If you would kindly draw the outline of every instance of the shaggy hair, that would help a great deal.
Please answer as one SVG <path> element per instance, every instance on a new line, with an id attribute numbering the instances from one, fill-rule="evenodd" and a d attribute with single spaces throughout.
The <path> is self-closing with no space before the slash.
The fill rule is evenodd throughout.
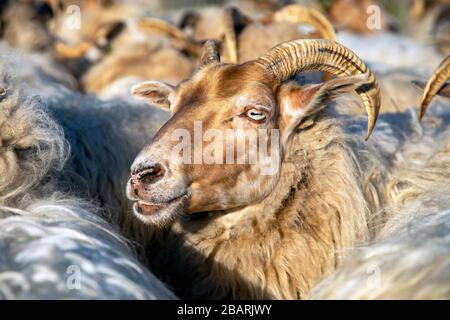
<path id="1" fill-rule="evenodd" d="M 58 91 L 63 87 L 75 89 L 77 86 L 76 80 L 69 74 L 65 68 L 52 60 L 50 55 L 26 52 L 20 49 L 12 48 L 4 42 L 0 41 L 0 69 L 4 79 L 6 73 L 8 74 L 11 84 L 19 84 L 26 89 L 29 94 L 50 94 Z"/>
<path id="2" fill-rule="evenodd" d="M 0 298 L 111 298 L 132 299 L 171 298 L 175 297 L 136 259 L 136 253 L 118 230 L 117 224 L 124 225 L 128 215 L 128 204 L 123 191 L 127 177 L 130 162 L 166 118 L 166 114 L 145 105 L 120 100 L 103 102 L 93 97 L 72 92 L 59 82 L 40 82 L 47 77 L 48 71 L 43 65 L 42 71 L 33 74 L 33 70 L 22 70 L 21 59 L 28 55 L 22 53 L 14 58 L 14 50 L 7 49 L 0 71 L 0 244 Z M 71 275 L 69 266 L 79 266 L 81 273 L 80 290 L 71 290 L 65 285 Z M 32 62 L 23 64 L 23 68 L 38 67 Z"/>
<path id="3" fill-rule="evenodd" d="M 164 121 L 165 114 L 143 105 L 122 101 L 102 102 L 91 96 L 86 96 L 72 92 L 59 83 L 49 84 L 47 88 L 41 77 L 46 70 L 35 74 L 27 68 L 31 65 L 16 60 L 15 65 L 4 63 L 0 72 L 0 227 L 0 297 L 5 298 L 170 298 L 175 297 L 136 260 L 130 245 L 108 221 L 125 224 L 128 205 L 123 191 L 129 169 L 129 163 L 157 128 L 157 124 Z M 81 273 L 81 285 L 79 290 L 71 290 L 65 285 L 70 277 L 69 266 L 79 266 Z M 24 77 L 30 77 L 28 85 L 22 82 Z M 42 87 L 41 96 L 33 95 Z M 8 76 L 8 71 L 12 72 L 15 76 Z"/>
<path id="4" fill-rule="evenodd" d="M 97 208 L 79 199 L 53 196 L 44 200 L 35 199 L 24 210 L 0 205 L 0 298 L 7 299 L 174 299 L 174 295 L 141 264 L 134 257 L 127 241 L 119 235 L 119 231 L 101 218 Z"/>
<path id="5" fill-rule="evenodd" d="M 381 236 L 370 246 L 356 249 L 345 261 L 340 268 L 311 291 L 310 298 L 317 299 L 450 299 L 450 215 L 448 195 L 449 191 L 447 184 L 444 192 L 436 191 L 413 201 L 399 211 L 395 220 L 398 225 L 393 229 L 392 222 L 382 230 L 384 234 L 389 229 L 388 235 Z"/>
<path id="6" fill-rule="evenodd" d="M 450 176 L 450 130 L 448 126 L 450 116 L 444 105 L 436 105 L 435 113 L 427 113 L 428 122 L 417 135 L 402 147 L 395 160 L 397 169 L 387 185 L 391 206 L 387 208 L 391 217 L 381 228 L 373 242 L 367 247 L 356 248 L 355 252 L 349 255 L 342 266 L 333 274 L 312 290 L 310 298 L 329 299 L 448 299 L 450 295 L 449 277 L 450 273 L 450 202 L 448 197 Z"/>
<path id="7" fill-rule="evenodd" d="M 68 145 L 64 139 L 61 127 L 57 125 L 41 107 L 42 101 L 36 96 L 28 97 L 10 87 L 8 82 L 3 76 L 0 86 L 5 92 L 0 98 L 0 202 L 6 204 L 17 204 L 30 189 L 43 182 L 43 178 L 53 169 L 62 169 L 64 163 L 67 156 Z"/>

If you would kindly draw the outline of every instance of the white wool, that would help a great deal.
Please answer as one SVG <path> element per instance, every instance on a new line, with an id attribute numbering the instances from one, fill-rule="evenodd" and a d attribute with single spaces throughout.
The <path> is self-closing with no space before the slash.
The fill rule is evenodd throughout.
<path id="1" fill-rule="evenodd" d="M 403 35 L 386 32 L 378 32 L 371 35 L 363 35 L 345 31 L 337 33 L 337 41 L 353 51 L 363 60 L 369 64 L 374 71 L 388 70 L 394 68 L 411 68 L 415 70 L 425 70 L 435 68 L 442 60 L 442 55 L 432 46 L 425 46 Z"/>
<path id="2" fill-rule="evenodd" d="M 356 249 L 354 253 L 348 256 L 340 268 L 311 291 L 310 298 L 319 299 L 450 299 L 450 213 L 448 199 L 448 186 L 445 192 L 433 194 L 417 200 L 401 209 L 399 215 L 410 215 L 405 221 L 398 221 L 395 229 L 387 235 L 376 240 L 373 244 L 366 247 Z M 436 207 L 428 207 L 427 201 L 444 204 L 446 201 L 446 209 L 440 209 Z"/>
<path id="3" fill-rule="evenodd" d="M 175 296 L 141 264 L 134 257 L 128 243 L 115 228 L 101 218 L 97 208 L 76 198 L 71 199 L 55 195 L 45 200 L 35 200 L 27 207 L 20 210 L 0 205 L 0 298 L 13 299 L 171 299 Z"/>

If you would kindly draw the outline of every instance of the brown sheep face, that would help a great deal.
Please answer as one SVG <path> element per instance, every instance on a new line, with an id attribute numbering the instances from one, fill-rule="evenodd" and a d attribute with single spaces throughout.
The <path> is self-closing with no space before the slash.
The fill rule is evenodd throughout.
<path id="1" fill-rule="evenodd" d="M 350 92 L 365 80 L 360 77 L 341 78 L 323 84 L 300 87 L 293 83 L 275 85 L 272 77 L 261 67 L 251 62 L 240 65 L 213 63 L 202 68 L 191 78 L 173 87 L 160 82 L 150 81 L 137 85 L 133 90 L 134 95 L 170 110 L 174 114 L 155 136 L 153 142 L 142 150 L 131 166 L 131 178 L 127 186 L 127 196 L 134 201 L 134 214 L 145 223 L 165 226 L 180 214 L 193 214 L 201 212 L 217 212 L 236 209 L 260 202 L 272 191 L 278 180 L 284 152 L 288 148 L 293 131 L 298 125 L 324 107 L 335 95 Z"/>

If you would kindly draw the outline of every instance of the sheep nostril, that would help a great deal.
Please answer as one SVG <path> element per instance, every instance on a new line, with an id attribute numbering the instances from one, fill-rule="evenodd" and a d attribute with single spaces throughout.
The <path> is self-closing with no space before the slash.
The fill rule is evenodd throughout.
<path id="1" fill-rule="evenodd" d="M 163 166 L 159 164 L 154 164 L 156 165 L 149 166 L 142 170 L 133 174 L 132 180 L 132 184 L 148 184 L 153 183 L 156 178 L 161 177 L 165 174 L 165 170 Z"/>

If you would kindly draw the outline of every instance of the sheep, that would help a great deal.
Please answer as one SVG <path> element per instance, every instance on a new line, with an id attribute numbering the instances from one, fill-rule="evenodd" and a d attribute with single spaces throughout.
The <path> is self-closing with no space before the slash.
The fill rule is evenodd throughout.
<path id="1" fill-rule="evenodd" d="M 0 166 L 5 173 L 0 180 L 6 185 L 0 187 L 0 199 L 9 198 L 7 204 L 13 206 L 23 192 L 18 186 L 27 187 L 41 184 L 41 189 L 52 188 L 61 191 L 96 202 L 108 214 L 110 222 L 124 227 L 122 231 L 131 237 L 133 227 L 131 223 L 124 226 L 130 217 L 127 213 L 130 206 L 123 191 L 127 179 L 129 164 L 138 152 L 168 118 L 165 112 L 138 102 L 122 99 L 102 101 L 95 97 L 74 92 L 60 83 L 46 82 L 47 76 L 45 68 L 36 73 L 36 55 L 21 53 L 5 46 L 0 48 L 2 57 L 1 74 L 8 73 L 1 86 L 7 96 L 1 102 L 1 125 L 2 141 Z M 53 162 L 59 164 L 55 169 L 45 167 L 41 159 L 69 155 L 68 160 Z M 44 187 L 40 178 L 42 174 L 51 177 L 49 187 Z M 20 190 L 18 197 L 11 197 L 9 193 L 17 194 L 16 190 Z M 48 128 L 54 128 L 52 135 Z M 52 169 L 50 173 L 45 173 L 48 169 Z"/>
<path id="2" fill-rule="evenodd" d="M 66 61 L 92 60 L 81 71 L 79 75 L 83 89 L 90 93 L 95 93 L 104 98 L 111 98 L 112 96 L 104 93 L 112 90 L 109 86 L 124 79 L 144 79 L 149 77 L 171 82 L 176 82 L 190 75 L 194 70 L 197 57 L 201 50 L 201 45 L 192 40 L 171 24 L 162 20 L 154 18 L 137 18 L 124 21 L 118 21 L 102 27 L 101 31 L 96 32 L 98 35 L 71 46 L 58 42 L 55 47 L 60 56 Z M 120 31 L 115 32 L 113 36 L 103 36 L 111 33 L 110 29 L 117 29 L 116 25 L 120 25 Z M 110 48 L 107 52 L 101 49 Z M 99 47 L 99 42 L 104 43 Z"/>
<path id="3" fill-rule="evenodd" d="M 109 36 L 116 36 L 115 31 L 120 31 L 114 29 L 120 26 L 121 22 L 125 21 L 129 18 L 139 16 L 140 8 L 132 3 L 127 3 L 120 1 L 48 1 L 53 13 L 53 17 L 47 26 L 55 38 L 59 40 L 59 45 L 67 44 L 69 47 L 91 41 L 95 42 L 102 47 Z M 64 54 L 66 47 L 61 47 Z M 83 21 L 76 21 L 77 17 Z"/>
<path id="4" fill-rule="evenodd" d="M 138 124 L 126 126 L 127 117 L 125 111 L 119 116 L 117 106 L 99 105 L 96 116 L 89 118 L 89 103 L 97 103 L 94 98 L 76 101 L 77 95 L 66 92 L 59 98 L 51 90 L 39 96 L 16 82 L 21 80 L 6 74 L 4 65 L 1 70 L 0 95 L 0 221 L 0 297 L 8 299 L 59 299 L 63 298 L 92 299 L 172 299 L 176 297 L 138 261 L 132 243 L 124 238 L 117 225 L 118 218 L 113 216 L 114 210 L 107 208 L 120 201 L 111 188 L 119 188 L 121 172 L 126 172 L 127 163 L 136 151 L 132 148 L 138 141 L 115 140 L 114 127 L 122 122 L 122 140 L 134 130 L 139 134 L 132 136 L 137 140 L 141 131 L 152 130 Z M 117 170 L 116 174 L 101 175 L 100 166 Z M 142 116 L 149 107 L 133 109 Z M 79 102 L 87 104 L 77 110 L 73 107 Z M 118 120 L 115 124 L 111 118 L 115 112 Z M 116 141 L 118 150 L 111 146 Z M 61 85 L 60 94 L 65 89 Z M 63 105 L 72 99 L 71 104 Z M 103 199 L 94 199 L 101 195 Z"/>
<path id="5" fill-rule="evenodd" d="M 414 139 L 405 145 L 399 167 L 389 183 L 390 188 L 398 206 L 396 215 L 386 223 L 373 243 L 366 247 L 357 248 L 337 271 L 323 281 L 311 291 L 309 298 L 320 299 L 448 299 L 450 295 L 447 270 L 450 264 L 448 247 L 449 247 L 448 229 L 450 218 L 448 197 L 449 159 L 449 129 L 445 128 L 442 133 L 437 125 L 435 134 L 421 134 L 428 137 L 419 144 Z M 437 109 L 429 115 L 430 120 L 428 125 L 436 123 L 443 116 L 449 118 L 444 105 L 437 103 Z M 434 95 L 446 78 L 435 84 Z M 422 97 L 432 98 L 430 90 L 426 90 Z M 419 114 L 423 116 L 424 110 L 422 101 Z M 429 82 L 431 84 L 436 77 L 432 76 Z M 442 72 L 444 61 L 438 69 Z M 434 127 L 425 127 L 429 132 Z M 439 142 L 432 143 L 429 138 Z M 430 150 L 439 146 L 439 150 Z"/>
<path id="6" fill-rule="evenodd" d="M 122 91 L 117 92 L 110 87 L 117 88 L 116 81 L 121 85 L 127 83 L 128 87 L 144 79 L 149 78 L 175 83 L 191 75 L 195 66 L 195 61 L 199 54 L 201 46 L 205 39 L 197 36 L 191 39 L 173 26 L 163 21 L 152 18 L 147 18 L 127 21 L 119 34 L 106 40 L 108 47 L 112 47 L 112 52 L 108 54 L 86 71 L 81 80 L 84 89 L 106 99 L 124 95 Z M 324 17 L 317 10 L 295 5 L 285 7 L 277 12 L 269 19 L 274 21 L 269 25 L 264 25 L 257 23 L 246 27 L 239 38 L 239 44 L 234 43 L 234 25 L 240 23 L 235 20 L 243 16 L 235 8 L 229 7 L 224 10 L 222 24 L 217 28 L 209 28 L 216 34 L 208 34 L 209 37 L 219 39 L 225 34 L 224 46 L 231 62 L 236 62 L 237 57 L 236 46 L 244 59 L 249 59 L 250 55 L 258 54 L 253 51 L 263 52 L 281 41 L 306 36 L 292 23 L 310 23 L 323 33 L 324 37 L 335 39 L 334 30 Z M 95 37 L 91 40 L 80 41 L 74 46 L 67 46 L 62 43 L 57 43 L 56 48 L 60 55 L 67 58 L 78 58 L 84 54 L 92 55 L 92 51 L 100 40 Z M 253 44 L 250 51 L 248 39 L 254 37 L 255 33 L 260 32 L 259 28 L 263 28 L 268 35 L 275 35 L 267 41 L 258 41 L 263 44 L 260 50 L 256 50 Z M 114 29 L 115 24 L 111 23 L 93 34 L 109 34 L 108 28 Z M 166 39 L 154 34 L 158 30 L 171 38 Z M 190 58 L 183 55 L 179 50 L 184 50 L 190 53 Z M 101 53 L 97 53 L 98 60 Z"/>
<path id="7" fill-rule="evenodd" d="M 67 147 L 62 137 L 61 130 L 48 116 L 44 111 L 36 107 L 40 102 L 38 98 L 29 98 L 25 99 L 17 92 L 10 89 L 3 77 L 0 87 L 1 95 L 0 123 L 1 133 L 0 145 L 1 149 L 0 166 L 1 175 L 0 182 L 0 203 L 12 204 L 20 200 L 29 189 L 39 183 L 51 168 L 61 168 L 65 158 L 65 151 Z"/>
<path id="8" fill-rule="evenodd" d="M 50 28 L 57 39 L 54 47 L 56 54 L 64 63 L 69 65 L 80 81 L 84 90 L 90 93 L 95 93 L 105 98 L 113 97 L 103 93 L 111 90 L 108 86 L 114 82 L 125 79 L 155 78 L 167 81 L 177 81 L 191 74 L 195 66 L 195 54 L 200 51 L 201 47 L 192 41 L 174 26 L 161 19 L 142 17 L 142 9 L 132 4 L 126 4 L 122 2 L 102 3 L 81 2 L 79 6 L 83 14 L 83 23 L 81 28 L 77 29 L 67 27 L 66 20 L 74 18 L 70 15 L 59 12 L 53 20 Z"/>
<path id="9" fill-rule="evenodd" d="M 128 78 L 140 79 L 142 76 L 156 78 L 167 81 L 173 80 L 177 81 L 190 75 L 195 65 L 195 59 L 191 55 L 196 46 L 192 43 L 173 26 L 162 20 L 151 18 L 142 18 L 142 9 L 134 4 L 113 1 L 103 2 L 67 2 L 60 8 L 55 2 L 51 6 L 56 15 L 48 25 L 54 38 L 54 53 L 59 60 L 68 67 L 80 82 L 85 91 L 98 94 L 104 98 L 113 98 L 115 93 L 111 95 L 103 93 L 111 91 L 108 86 L 114 82 Z M 81 12 L 82 23 L 78 29 L 70 26 L 77 14 L 68 10 L 76 4 Z M 187 56 L 184 51 L 188 52 Z"/>
<path id="10" fill-rule="evenodd" d="M 274 13 L 272 18 L 273 22 L 267 25 L 255 23 L 248 26 L 241 32 L 238 41 L 238 51 L 239 61 L 242 62 L 255 59 L 279 43 L 289 40 L 304 38 L 323 38 L 334 41 L 336 36 L 332 25 L 320 11 L 315 9 L 298 5 L 291 5 L 285 7 Z M 316 33 L 306 33 L 303 31 L 299 31 L 298 26 L 301 23 L 309 24 L 316 29 Z M 264 34 L 265 39 L 258 42 L 250 41 L 261 36 L 261 34 Z"/>
<path id="11" fill-rule="evenodd" d="M 49 170 L 54 167 L 61 169 L 66 153 L 67 146 L 62 138 L 62 131 L 44 110 L 42 99 L 36 94 L 45 95 L 51 95 L 68 86 L 73 85 L 73 79 L 64 72 L 58 65 L 51 62 L 46 55 L 25 53 L 17 49 L 13 49 L 4 43 L 0 43 L 1 70 L 0 77 L 0 119 L 1 172 L 0 201 L 5 204 L 14 204 L 30 188 L 36 185 Z M 29 95 L 24 95 L 22 91 L 26 91 Z M 21 89 L 16 88 L 20 83 Z"/>
<path id="12" fill-rule="evenodd" d="M 381 5 L 376 4 L 381 10 L 380 15 L 381 25 L 368 29 L 368 16 L 370 13 L 370 6 L 375 5 L 374 1 L 368 0 L 357 2 L 349 0 L 338 0 L 324 8 L 331 20 L 338 30 L 336 37 L 338 41 L 353 51 L 365 61 L 371 68 L 375 72 L 384 72 L 399 68 L 403 68 L 413 70 L 420 73 L 426 72 L 437 64 L 443 57 L 441 52 L 439 52 L 435 46 L 429 46 L 429 43 L 415 37 L 419 33 L 414 31 L 409 34 L 393 33 L 388 26 L 388 21 L 387 14 Z M 343 28 L 347 22 L 351 24 L 347 28 Z M 418 25 L 417 29 L 425 29 Z"/>
<path id="13" fill-rule="evenodd" d="M 341 265 L 346 253 L 354 247 L 367 244 L 379 234 L 386 222 L 397 214 L 396 208 L 401 205 L 396 188 L 389 187 L 401 165 L 403 147 L 411 140 L 433 154 L 438 154 L 449 140 L 449 135 L 437 136 L 448 124 L 448 109 L 441 109 L 433 130 L 419 134 L 422 130 L 414 112 L 382 114 L 370 140 L 366 142 L 360 137 L 367 123 L 366 139 L 370 136 L 379 112 L 380 100 L 378 83 L 372 73 L 354 53 L 336 42 L 324 40 L 297 40 L 280 44 L 258 59 L 241 64 L 222 64 L 216 47 L 211 41 L 206 44 L 201 68 L 194 76 L 175 87 L 155 81 L 145 82 L 133 88 L 133 94 L 172 112 L 173 116 L 159 131 L 151 143 L 141 151 L 131 166 L 131 176 L 126 189 L 135 217 L 150 230 L 163 228 L 160 238 L 148 243 L 149 261 L 152 270 L 174 288 L 180 297 L 211 298 L 263 298 L 292 299 L 305 298 L 311 288 Z M 355 90 L 366 107 L 368 122 L 357 116 L 347 116 L 329 102 Z M 330 71 L 338 77 L 322 84 L 301 86 L 287 80 L 297 72 L 311 70 Z M 433 180 L 437 172 L 448 185 L 449 166 L 437 163 L 431 172 L 421 172 L 424 181 L 430 189 L 438 186 Z M 236 149 L 234 139 L 245 145 L 266 145 L 269 150 L 259 156 L 255 162 L 249 162 L 258 150 L 250 149 L 243 154 L 226 153 Z M 258 144 L 247 142 L 255 130 L 262 130 Z M 403 195 L 413 190 L 416 197 L 420 196 L 421 189 L 407 186 L 403 186 Z M 194 134 L 200 125 L 208 137 Z"/>
<path id="14" fill-rule="evenodd" d="M 29 0 L 31 1 L 4 1 L 0 4 L 1 24 L 0 31 L 3 39 L 10 45 L 27 50 L 35 50 L 44 51 L 51 48 L 54 39 L 46 26 L 47 21 L 51 18 L 51 9 L 44 3 L 37 1 Z"/>
<path id="15" fill-rule="evenodd" d="M 373 71 L 376 76 L 380 86 L 381 102 L 382 107 L 380 111 L 382 113 L 391 113 L 404 112 L 412 108 L 415 108 L 422 94 L 421 87 L 423 83 L 419 83 L 417 79 L 425 78 L 424 77 L 426 73 L 420 70 L 409 68 L 393 68 L 371 64 L 373 67 Z M 357 103 L 348 103 L 345 107 L 347 111 L 357 114 L 363 114 L 364 112 Z"/>
<path id="16" fill-rule="evenodd" d="M 419 90 L 410 84 L 412 82 L 416 83 L 417 79 L 423 78 L 442 60 L 442 56 L 432 47 L 428 47 L 418 43 L 402 35 L 384 32 L 379 32 L 369 36 L 363 36 L 356 34 L 342 31 L 337 34 L 337 40 L 360 56 L 370 67 L 376 76 L 381 87 L 382 113 L 399 112 L 403 112 L 412 107 L 416 106 L 421 93 Z M 351 109 L 357 114 L 363 112 L 357 106 Z M 384 55 L 379 55 L 381 51 Z"/>
<path id="17" fill-rule="evenodd" d="M 194 25 L 194 33 L 193 38 L 198 41 L 209 39 L 222 40 L 224 37 L 222 52 L 224 57 L 224 61 L 235 63 L 251 60 L 265 52 L 277 44 L 284 41 L 301 38 L 322 37 L 330 40 L 334 40 L 336 36 L 333 27 L 321 12 L 315 8 L 298 5 L 288 5 L 274 12 L 273 14 L 253 19 L 239 10 L 238 7 L 230 6 L 224 8 L 223 10 L 214 8 L 207 9 L 203 14 L 196 16 L 196 22 Z M 316 32 L 307 32 L 299 29 L 299 24 L 308 24 L 312 26 Z"/>
<path id="18" fill-rule="evenodd" d="M 66 68 L 60 64 L 52 60 L 52 56 L 46 53 L 33 53 L 18 49 L 14 49 L 4 42 L 0 41 L 0 65 L 2 69 L 14 70 L 14 77 L 19 80 L 27 89 L 35 93 L 53 92 L 57 92 L 60 87 L 64 87 L 72 89 L 77 89 L 77 82 L 75 78 L 69 74 Z"/>
<path id="19" fill-rule="evenodd" d="M 425 77 L 443 58 L 441 54 L 433 47 L 425 46 L 403 35 L 385 32 L 379 32 L 369 36 L 363 36 L 356 34 L 342 31 L 337 34 L 337 40 L 360 56 L 370 67 L 376 76 L 380 84 L 381 90 L 382 108 L 381 112 L 402 112 L 409 108 L 416 106 L 421 92 L 412 86 L 411 82 L 421 87 L 421 84 L 417 80 Z M 360 108 L 353 108 L 356 113 L 361 113 Z M 379 54 L 383 51 L 383 55 Z"/>
<path id="20" fill-rule="evenodd" d="M 135 22 L 129 21 L 125 33 L 112 43 L 113 51 L 89 69 L 81 79 L 84 89 L 88 92 L 94 92 L 106 98 L 112 97 L 104 93 L 110 90 L 109 85 L 113 85 L 115 81 L 131 77 L 142 80 L 150 77 L 174 83 L 191 75 L 195 67 L 197 45 L 173 26 L 161 20 L 149 18 Z M 182 54 L 182 50 L 189 50 L 189 55 Z M 136 79 L 132 84 L 140 82 Z"/>

